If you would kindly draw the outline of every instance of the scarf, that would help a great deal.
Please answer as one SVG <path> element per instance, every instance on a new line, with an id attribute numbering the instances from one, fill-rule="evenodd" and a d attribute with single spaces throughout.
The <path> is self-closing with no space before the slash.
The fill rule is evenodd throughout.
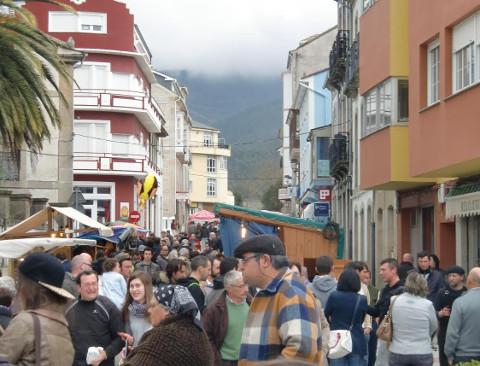
<path id="1" fill-rule="evenodd" d="M 128 307 L 129 312 L 133 315 L 133 316 L 141 318 L 145 317 L 146 310 L 146 306 L 145 304 L 141 304 L 135 301 L 133 301 Z"/>
<path id="2" fill-rule="evenodd" d="M 198 328 L 203 329 L 201 322 L 199 309 L 194 299 L 187 288 L 177 285 L 163 285 L 165 286 L 160 286 L 154 291 L 154 295 L 159 304 L 163 306 L 173 315 L 186 315 L 191 317 L 193 322 Z"/>

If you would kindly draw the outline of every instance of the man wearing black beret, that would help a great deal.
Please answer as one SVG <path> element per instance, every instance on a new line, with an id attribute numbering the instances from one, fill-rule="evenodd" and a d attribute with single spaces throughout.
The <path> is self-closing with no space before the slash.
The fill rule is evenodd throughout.
<path id="1" fill-rule="evenodd" d="M 244 280 L 247 284 L 260 290 L 253 299 L 242 336 L 239 365 L 254 365 L 260 362 L 281 357 L 289 359 L 300 359 L 318 364 L 321 354 L 321 344 L 320 315 L 314 295 L 303 283 L 299 277 L 288 269 L 288 260 L 283 242 L 275 235 L 262 234 L 245 240 L 239 244 L 234 253 L 235 257 L 240 258 L 239 269 L 243 274 Z"/>
<path id="2" fill-rule="evenodd" d="M 447 280 L 448 284 L 438 292 L 438 294 L 434 302 L 435 309 L 439 320 L 438 341 L 440 365 L 443 366 L 448 366 L 448 360 L 444 352 L 444 347 L 446 338 L 446 334 L 450 317 L 452 306 L 456 299 L 464 294 L 467 290 L 464 284 L 465 270 L 459 266 L 454 266 L 447 270 Z"/>

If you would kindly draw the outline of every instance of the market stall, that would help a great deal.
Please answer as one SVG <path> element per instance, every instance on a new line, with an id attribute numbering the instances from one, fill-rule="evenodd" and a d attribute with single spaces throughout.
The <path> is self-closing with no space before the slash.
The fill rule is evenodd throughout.
<path id="1" fill-rule="evenodd" d="M 259 234 L 276 234 L 285 243 L 287 255 L 290 260 L 301 263 L 307 267 L 310 275 L 314 274 L 315 261 L 318 256 L 327 255 L 335 259 L 335 272 L 342 271 L 345 262 L 341 258 L 342 249 L 338 247 L 337 237 L 326 235 L 325 226 L 315 221 L 301 219 L 269 211 L 255 210 L 243 207 L 223 204 L 217 204 L 214 211 L 220 218 L 220 229 L 223 248 L 226 255 L 232 255 L 239 242 L 244 239 Z"/>

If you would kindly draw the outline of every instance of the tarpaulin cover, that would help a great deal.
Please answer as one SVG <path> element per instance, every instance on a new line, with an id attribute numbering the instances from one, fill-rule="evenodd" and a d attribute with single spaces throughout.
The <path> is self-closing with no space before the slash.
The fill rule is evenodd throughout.
<path id="1" fill-rule="evenodd" d="M 220 226 L 221 238 L 224 251 L 224 254 L 228 256 L 232 256 L 236 247 L 238 246 L 239 242 L 250 237 L 261 234 L 277 234 L 277 227 L 275 226 L 261 224 L 254 222 L 244 222 L 244 226 L 246 230 L 245 238 L 241 238 L 241 219 L 226 217 L 220 217 Z"/>

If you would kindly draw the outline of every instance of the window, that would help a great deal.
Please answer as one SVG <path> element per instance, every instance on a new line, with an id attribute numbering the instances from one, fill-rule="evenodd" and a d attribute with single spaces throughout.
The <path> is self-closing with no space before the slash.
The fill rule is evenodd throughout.
<path id="1" fill-rule="evenodd" d="M 51 11 L 49 14 L 49 24 L 48 28 L 49 32 L 63 32 L 70 33 L 74 32 L 97 33 L 107 33 L 107 13 L 81 12 L 77 12 L 76 14 L 65 12 Z"/>
<path id="2" fill-rule="evenodd" d="M 228 158 L 223 156 L 223 157 L 218 158 L 220 159 L 220 170 L 228 170 Z"/>
<path id="3" fill-rule="evenodd" d="M 107 141 L 109 136 L 109 122 L 84 122 L 74 121 L 74 152 L 82 154 L 103 154 L 108 152 L 108 145 Z"/>
<path id="4" fill-rule="evenodd" d="M 208 197 L 212 197 L 216 196 L 216 179 L 212 178 L 208 178 L 207 181 L 207 195 Z"/>
<path id="5" fill-rule="evenodd" d="M 74 182 L 74 192 L 77 191 L 82 193 L 86 201 L 82 203 L 86 215 L 99 222 L 105 224 L 115 220 L 114 213 L 114 201 L 115 191 L 114 183 L 110 183 Z"/>
<path id="6" fill-rule="evenodd" d="M 456 84 L 455 88 L 457 91 L 462 89 L 468 86 L 473 83 L 474 79 L 474 70 L 475 66 L 474 55 L 474 47 L 473 43 L 472 43 L 454 53 L 455 61 Z"/>
<path id="7" fill-rule="evenodd" d="M 365 136 L 393 123 L 404 122 L 408 121 L 408 80 L 394 78 L 390 78 L 368 92 L 364 95 L 363 114 L 362 128 L 364 137 Z"/>
<path id="8" fill-rule="evenodd" d="M 480 41 L 480 12 L 454 26 L 452 34 L 452 78 L 453 92 L 456 92 L 471 85 L 478 80 L 477 69 L 479 63 Z"/>
<path id="9" fill-rule="evenodd" d="M 204 146 L 213 146 L 213 135 L 210 133 L 204 133 L 204 139 L 203 137 L 204 142 Z"/>
<path id="10" fill-rule="evenodd" d="M 379 115 L 380 119 L 379 122 L 381 127 L 386 126 L 391 124 L 392 120 L 392 85 L 391 87 L 392 82 L 389 80 L 381 85 L 379 88 Z"/>
<path id="11" fill-rule="evenodd" d="M 317 157 L 317 177 L 324 177 L 330 175 L 329 158 L 329 154 L 328 149 L 329 151 L 330 137 L 316 137 Z"/>
<path id="12" fill-rule="evenodd" d="M 369 8 L 374 5 L 375 0 L 363 0 L 363 11 L 365 11 Z"/>
<path id="13" fill-rule="evenodd" d="M 213 156 L 208 156 L 207 159 L 207 172 L 211 173 L 215 173 L 216 171 L 216 158 Z"/>
<path id="14" fill-rule="evenodd" d="M 112 154 L 115 155 L 127 155 L 129 152 L 129 147 L 130 137 L 129 135 L 121 134 L 112 134 L 112 144 L 111 142 L 112 150 Z"/>
<path id="15" fill-rule="evenodd" d="M 428 46 L 427 64 L 428 70 L 427 80 L 428 106 L 438 101 L 439 99 L 439 51 L 440 49 L 438 40 Z"/>
<path id="16" fill-rule="evenodd" d="M 377 101 L 377 92 L 378 91 L 374 90 L 366 96 L 366 105 L 365 132 L 367 134 L 374 131 L 376 128 Z"/>
<path id="17" fill-rule="evenodd" d="M 110 71 L 110 63 L 85 63 L 80 66 L 74 69 L 74 77 L 77 84 L 80 89 L 108 89 L 108 82 Z"/>
<path id="18" fill-rule="evenodd" d="M 408 109 L 409 103 L 408 101 L 409 97 L 409 89 L 408 80 L 398 80 L 398 94 L 397 92 L 398 98 L 398 104 L 397 108 L 398 112 L 398 120 L 404 122 L 404 121 L 408 121 L 409 111 L 409 107 Z"/>

